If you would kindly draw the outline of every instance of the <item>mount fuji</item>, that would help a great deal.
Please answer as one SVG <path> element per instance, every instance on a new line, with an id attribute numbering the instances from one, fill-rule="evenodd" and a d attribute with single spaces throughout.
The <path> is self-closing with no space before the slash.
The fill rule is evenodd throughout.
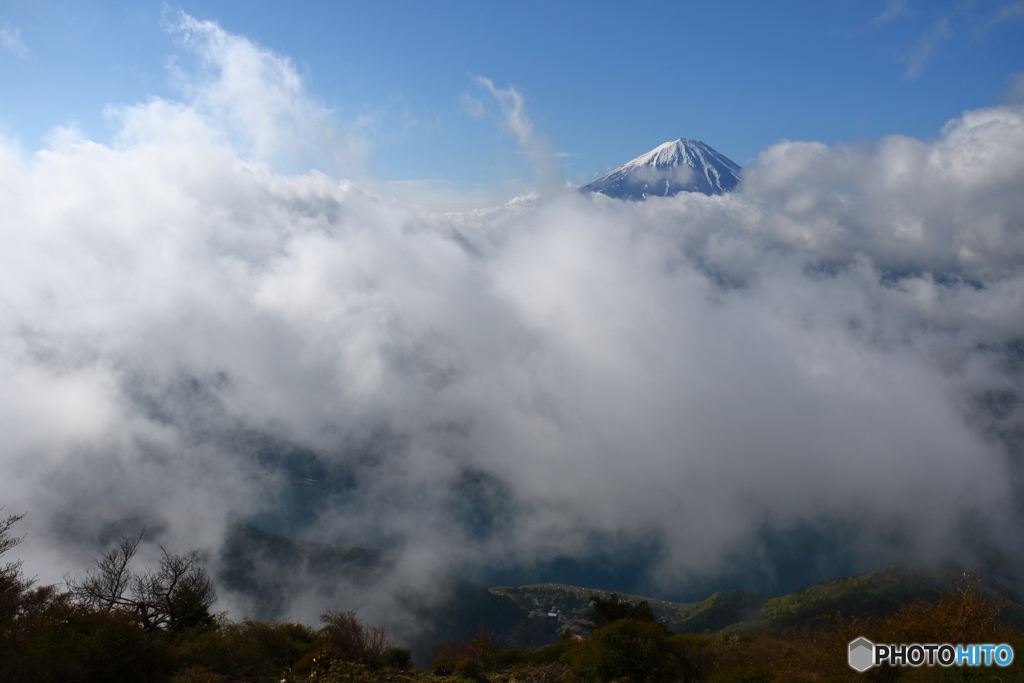
<path id="1" fill-rule="evenodd" d="M 667 142 L 581 187 L 581 191 L 598 192 L 610 197 L 622 199 L 641 200 L 651 196 L 671 196 L 681 192 L 699 192 L 708 195 L 723 194 L 733 189 L 740 181 L 740 166 L 701 141 L 695 140 L 680 139 Z"/>

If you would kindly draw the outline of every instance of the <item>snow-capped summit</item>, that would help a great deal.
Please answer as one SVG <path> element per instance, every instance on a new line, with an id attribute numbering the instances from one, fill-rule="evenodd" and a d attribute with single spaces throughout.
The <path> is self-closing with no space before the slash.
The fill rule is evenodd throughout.
<path id="1" fill-rule="evenodd" d="M 680 139 L 665 143 L 588 184 L 581 187 L 582 191 L 599 192 L 613 198 L 640 200 L 650 196 L 670 196 L 682 191 L 699 192 L 709 195 L 725 193 L 732 190 L 740 181 L 738 165 L 701 141 Z"/>

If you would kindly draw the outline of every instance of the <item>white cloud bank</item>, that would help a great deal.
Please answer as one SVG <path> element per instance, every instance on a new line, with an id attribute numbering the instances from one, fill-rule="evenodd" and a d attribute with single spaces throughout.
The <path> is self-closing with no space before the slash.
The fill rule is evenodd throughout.
<path id="1" fill-rule="evenodd" d="M 738 552 L 756 556 L 763 529 L 843 527 L 849 553 L 868 561 L 912 554 L 1020 560 L 1024 355 L 1024 107 L 1010 106 L 967 112 L 931 143 L 893 135 L 867 147 L 782 141 L 757 157 L 740 192 L 720 197 L 686 195 L 634 204 L 568 192 L 525 198 L 492 210 L 453 214 L 425 213 L 380 201 L 324 174 L 283 175 L 263 160 L 327 125 L 321 107 L 309 101 L 291 63 L 216 27 L 184 18 L 181 29 L 208 67 L 183 103 L 156 99 L 118 111 L 122 133 L 111 147 L 61 134 L 60 145 L 27 158 L 11 147 L 0 148 L 0 496 L 8 511 L 27 511 L 26 568 L 48 582 L 95 550 L 68 537 L 127 518 L 145 519 L 170 547 L 216 547 L 225 521 L 281 507 L 294 468 L 269 451 L 315 454 L 325 471 L 345 474 L 343 491 L 322 499 L 311 535 L 352 544 L 383 544 L 433 566 L 510 566 L 593 552 L 595 539 L 653 543 L 659 550 L 650 578 L 668 591 L 725 569 Z"/>

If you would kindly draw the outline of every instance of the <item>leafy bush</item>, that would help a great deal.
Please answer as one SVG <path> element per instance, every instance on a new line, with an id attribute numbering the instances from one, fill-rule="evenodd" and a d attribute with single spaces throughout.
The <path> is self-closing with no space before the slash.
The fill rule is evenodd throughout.
<path id="1" fill-rule="evenodd" d="M 500 670 L 521 665 L 526 662 L 526 655 L 521 649 L 509 649 L 502 650 L 494 654 L 491 658 L 490 664 L 492 669 Z"/>
<path id="2" fill-rule="evenodd" d="M 179 670 L 171 680 L 171 683 L 223 683 L 227 680 L 226 676 L 212 672 L 202 667 L 189 667 Z"/>
<path id="3" fill-rule="evenodd" d="M 179 641 L 178 650 L 180 659 L 186 666 L 199 668 L 219 675 L 252 678 L 270 678 L 293 666 L 317 648 L 318 633 L 306 625 L 245 620 L 241 622 L 227 622 L 210 628 L 193 631 Z"/>
<path id="4" fill-rule="evenodd" d="M 714 670 L 717 661 L 714 649 L 714 637 L 707 635 L 673 634 L 668 637 L 666 644 L 671 651 L 674 661 L 676 675 L 684 681 L 703 681 Z"/>
<path id="5" fill-rule="evenodd" d="M 543 665 L 569 661 L 572 657 L 572 653 L 584 646 L 582 641 L 577 641 L 567 636 L 561 638 L 554 644 L 536 651 L 526 654 L 524 658 L 528 664 L 535 665 Z"/>
<path id="6" fill-rule="evenodd" d="M 586 681 L 613 681 L 626 678 L 636 681 L 662 681 L 674 678 L 677 663 L 674 650 L 668 643 L 669 632 L 665 626 L 655 622 L 620 619 L 595 631 L 572 656 L 571 666 L 574 678 Z"/>
<path id="7" fill-rule="evenodd" d="M 513 631 L 510 638 L 511 644 L 515 646 L 530 649 L 541 647 L 551 642 L 555 637 L 560 625 L 555 619 L 531 618 L 526 617 L 520 620 Z"/>
<path id="8" fill-rule="evenodd" d="M 78 683 L 141 683 L 164 680 L 175 668 L 170 645 L 163 640 L 149 637 L 132 616 L 121 613 L 93 610 L 58 599 L 45 609 L 33 631 L 20 640 L 18 657 L 4 658 L 0 678 L 8 683 L 26 682 L 71 681 Z"/>
<path id="9" fill-rule="evenodd" d="M 381 662 L 383 667 L 403 671 L 409 668 L 412 663 L 412 651 L 408 648 L 396 647 L 392 647 L 382 654 Z"/>
<path id="10" fill-rule="evenodd" d="M 642 622 L 656 622 L 657 620 L 647 600 L 634 604 L 620 598 L 616 593 L 612 593 L 606 598 L 596 595 L 591 596 L 592 605 L 589 616 L 596 630 L 620 620 L 627 619 Z"/>
<path id="11" fill-rule="evenodd" d="M 364 625 L 357 620 L 354 611 L 342 612 L 328 611 L 321 615 L 321 619 L 326 625 L 320 632 L 321 645 L 324 659 L 357 662 L 370 666 L 381 666 L 384 654 L 394 646 L 390 640 L 384 627 Z"/>
<path id="12" fill-rule="evenodd" d="M 454 674 L 456 666 L 461 659 L 457 657 L 435 657 L 431 664 L 431 673 L 440 676 L 449 676 Z"/>
<path id="13" fill-rule="evenodd" d="M 497 658 L 504 650 L 493 635 L 485 631 L 481 631 L 472 638 L 460 641 L 437 643 L 432 649 L 432 654 L 435 660 L 439 658 L 446 659 L 473 659 L 480 663 L 483 668 L 488 670 L 494 667 Z"/>
<path id="14" fill-rule="evenodd" d="M 471 658 L 464 658 L 457 661 L 454 670 L 455 674 L 474 681 L 480 681 L 485 680 L 484 675 L 484 667 L 478 660 Z"/>

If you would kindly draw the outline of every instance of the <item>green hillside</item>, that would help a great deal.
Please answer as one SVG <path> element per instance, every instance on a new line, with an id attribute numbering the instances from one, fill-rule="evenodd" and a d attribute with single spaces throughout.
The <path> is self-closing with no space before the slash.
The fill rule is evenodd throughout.
<path id="1" fill-rule="evenodd" d="M 673 630 L 688 633 L 721 632 L 753 632 L 811 625 L 815 621 L 838 614 L 847 617 L 888 614 L 919 599 L 935 604 L 941 591 L 947 591 L 953 588 L 953 575 L 961 574 L 962 570 L 937 571 L 917 562 L 904 561 L 853 576 L 829 580 L 780 597 L 768 597 L 744 591 L 725 591 L 717 593 L 696 604 L 682 614 L 680 619 L 669 622 Z M 983 595 L 1005 597 L 1009 602 L 1003 618 L 1009 622 L 1019 624 L 1024 616 L 1024 606 L 1014 591 L 988 577 L 983 577 L 979 589 Z"/>
<path id="2" fill-rule="evenodd" d="M 584 619 L 589 607 L 591 596 L 596 595 L 606 598 L 614 593 L 611 591 L 558 584 L 545 583 L 527 585 L 516 587 L 500 586 L 489 589 L 492 593 L 509 598 L 519 607 L 528 611 L 555 608 L 562 611 L 563 615 L 572 615 L 572 619 Z M 642 601 L 648 601 L 655 615 L 669 623 L 677 620 L 693 605 L 668 601 L 632 594 L 616 593 L 620 599 L 636 604 Z"/>
<path id="3" fill-rule="evenodd" d="M 719 591 L 706 599 L 697 603 L 683 613 L 679 619 L 668 623 L 671 629 L 678 632 L 693 633 L 717 632 L 737 624 L 745 624 L 759 621 L 764 606 L 770 599 L 754 592 L 739 590 Z"/>
<path id="4" fill-rule="evenodd" d="M 770 597 L 743 590 L 720 591 L 699 602 L 690 604 L 667 601 L 630 594 L 619 594 L 620 598 L 635 604 L 646 599 L 657 617 L 665 621 L 673 631 L 684 633 L 755 633 L 807 626 L 839 614 L 847 618 L 870 615 L 882 617 L 919 600 L 935 604 L 940 593 L 953 589 L 953 577 L 962 574 L 963 570 L 947 567 L 943 572 L 914 561 L 904 561 L 852 576 L 825 581 L 781 597 Z M 532 621 L 550 623 L 546 630 L 538 624 L 531 629 L 536 643 L 541 634 L 548 643 L 576 620 L 586 620 L 591 595 L 610 596 L 609 591 L 556 584 L 536 584 L 516 587 L 502 586 L 489 589 L 491 593 L 508 598 L 520 608 L 534 614 Z M 977 588 L 984 597 L 1003 597 L 1009 602 L 1003 613 L 1003 620 L 1016 626 L 1024 626 L 1024 605 L 1015 592 L 991 578 L 983 576 Z M 557 617 L 546 616 L 553 609 Z M 524 633 L 527 627 L 520 625 L 519 631 Z"/>

